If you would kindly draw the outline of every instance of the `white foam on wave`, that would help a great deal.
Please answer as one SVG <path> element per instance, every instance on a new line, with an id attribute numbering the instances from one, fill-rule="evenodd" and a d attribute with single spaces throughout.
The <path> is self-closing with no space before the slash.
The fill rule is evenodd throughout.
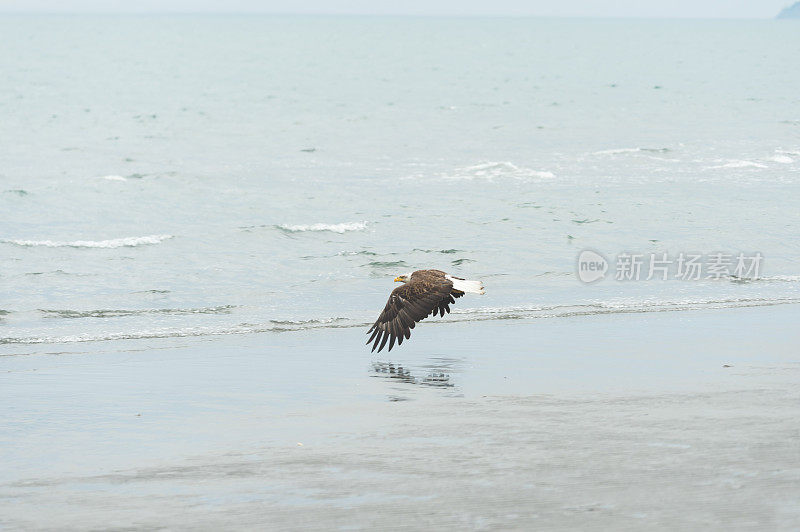
<path id="1" fill-rule="evenodd" d="M 786 155 L 779 154 L 768 158 L 769 161 L 785 164 L 789 164 L 794 162 L 794 159 Z"/>
<path id="2" fill-rule="evenodd" d="M 111 181 L 125 181 L 129 180 L 125 177 L 120 175 L 108 175 L 104 176 L 101 176 L 97 178 L 100 179 Z"/>
<path id="3" fill-rule="evenodd" d="M 29 247 L 63 247 L 86 248 L 108 248 L 131 247 L 142 245 L 146 245 L 157 244 L 165 240 L 173 238 L 173 235 L 161 234 L 136 237 L 129 237 L 98 241 L 85 240 L 67 241 L 35 240 L 1 239 L 0 242 Z"/>
<path id="4" fill-rule="evenodd" d="M 728 298 L 720 299 L 690 298 L 674 300 L 642 299 L 643 300 L 625 299 L 588 301 L 584 303 L 546 306 L 487 307 L 452 309 L 451 314 L 472 315 L 472 319 L 487 319 L 483 316 L 495 316 L 499 319 L 504 318 L 544 318 L 601 314 L 698 310 L 707 309 L 763 306 L 800 303 L 800 298 L 789 297 L 769 298 L 759 298 Z M 792 276 L 777 276 L 787 278 Z"/>
<path id="5" fill-rule="evenodd" d="M 530 305 L 528 306 L 487 307 L 460 308 L 455 308 L 451 310 L 451 314 L 498 314 L 518 312 L 533 312 L 556 309 L 563 305 Z"/>
<path id="6" fill-rule="evenodd" d="M 305 224 L 295 225 L 283 224 L 276 226 L 280 229 L 289 232 L 333 232 L 341 234 L 350 231 L 358 231 L 365 230 L 367 226 L 366 220 L 361 222 L 356 222 L 332 224 L 319 223 L 311 224 Z"/>
<path id="7" fill-rule="evenodd" d="M 639 148 L 621 148 L 617 149 L 612 149 L 596 151 L 591 153 L 591 155 L 613 155 L 627 153 L 636 153 L 642 150 Z"/>
<path id="8" fill-rule="evenodd" d="M 708 167 L 711 169 L 742 168 L 767 168 L 767 166 L 763 164 L 754 161 L 744 160 L 733 160 L 722 164 Z"/>
<path id="9" fill-rule="evenodd" d="M 638 147 L 634 148 L 621 148 L 602 150 L 589 153 L 594 156 L 627 154 L 630 153 L 640 153 L 644 152 L 649 153 L 666 153 L 671 150 L 668 148 L 653 148 Z"/>
<path id="10" fill-rule="evenodd" d="M 246 323 L 224 326 L 198 326 L 178 328 L 166 328 L 148 329 L 124 332 L 87 333 L 57 336 L 0 337 L 0 345 L 7 344 L 54 344 L 146 339 L 196 337 L 232 335 L 277 332 L 297 331 L 310 329 L 348 327 L 367 327 L 370 323 L 347 324 L 341 325 L 336 322 L 344 321 L 348 318 L 335 317 L 329 318 L 306 320 L 270 320 L 270 324 L 256 324 Z"/>
<path id="11" fill-rule="evenodd" d="M 278 325 L 298 326 L 313 325 L 325 325 L 348 320 L 348 318 L 342 317 L 333 317 L 329 318 L 314 319 L 280 320 L 270 320 L 270 323 Z"/>
<path id="12" fill-rule="evenodd" d="M 92 334 L 88 333 L 62 336 L 24 337 L 12 337 L 0 338 L 0 345 L 5 344 L 52 344 L 75 343 L 103 341 L 172 338 L 222 335 L 251 333 L 264 331 L 242 325 L 228 327 L 192 327 L 176 329 L 172 328 L 167 328 L 115 333 L 100 334 Z"/>
<path id="13" fill-rule="evenodd" d="M 552 172 L 546 171 L 534 170 L 529 168 L 517 166 L 510 162 L 494 162 L 490 161 L 470 166 L 459 168 L 451 173 L 440 174 L 440 177 L 450 180 L 470 180 L 481 179 L 490 181 L 499 178 L 513 178 L 522 180 L 535 179 L 551 179 L 557 177 Z"/>

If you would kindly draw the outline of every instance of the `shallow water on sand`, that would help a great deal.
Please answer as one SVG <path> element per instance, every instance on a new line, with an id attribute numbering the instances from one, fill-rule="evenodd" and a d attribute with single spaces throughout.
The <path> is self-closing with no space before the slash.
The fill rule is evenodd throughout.
<path id="1" fill-rule="evenodd" d="M 357 329 L 333 329 L 278 335 L 237 335 L 211 340 L 199 338 L 120 341 L 65 346 L 67 352 L 6 358 L 0 400 L 6 405 L 2 428 L 5 470 L 0 487 L 0 524 L 13 528 L 155 527 L 408 528 L 439 526 L 478 528 L 577 528 L 597 527 L 791 529 L 800 523 L 797 431 L 799 414 L 796 306 L 630 315 L 622 325 L 617 315 L 577 316 L 557 321 L 525 320 L 428 327 L 426 331 L 441 348 L 431 350 L 414 341 L 406 350 L 370 359 L 349 345 L 361 336 Z"/>

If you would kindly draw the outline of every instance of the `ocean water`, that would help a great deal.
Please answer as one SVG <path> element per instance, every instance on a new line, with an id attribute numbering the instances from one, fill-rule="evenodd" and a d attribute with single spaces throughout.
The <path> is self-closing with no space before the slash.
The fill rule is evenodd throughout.
<path id="1" fill-rule="evenodd" d="M 137 338 L 258 333 L 307 328 L 365 326 L 381 311 L 395 275 L 420 268 L 436 268 L 485 282 L 487 295 L 459 300 L 451 320 L 557 317 L 576 313 L 635 312 L 792 303 L 800 301 L 800 248 L 797 242 L 800 190 L 800 35 L 792 21 L 652 21 L 342 17 L 194 16 L 3 16 L 0 25 L 5 43 L 0 59 L 0 313 L 0 343 L 13 353 L 45 352 L 50 344 Z M 761 280 L 723 279 L 580 283 L 575 276 L 576 254 L 586 247 L 612 257 L 619 253 L 762 253 Z"/>

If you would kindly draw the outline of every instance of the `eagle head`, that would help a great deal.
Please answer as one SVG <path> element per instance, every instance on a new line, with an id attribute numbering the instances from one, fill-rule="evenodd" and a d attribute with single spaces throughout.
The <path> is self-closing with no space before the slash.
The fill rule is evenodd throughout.
<path id="1" fill-rule="evenodd" d="M 401 282 L 405 283 L 409 282 L 411 276 L 411 272 L 407 274 L 401 275 L 397 277 L 395 277 L 394 282 Z"/>

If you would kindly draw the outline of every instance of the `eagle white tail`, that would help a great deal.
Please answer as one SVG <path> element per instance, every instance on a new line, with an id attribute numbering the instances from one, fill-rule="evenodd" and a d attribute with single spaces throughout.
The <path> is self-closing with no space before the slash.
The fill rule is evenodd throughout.
<path id="1" fill-rule="evenodd" d="M 483 295 L 485 292 L 481 281 L 469 280 L 460 279 L 449 276 L 447 276 L 447 279 L 451 280 L 453 284 L 453 288 L 457 290 L 462 291 L 466 293 L 471 293 Z"/>

